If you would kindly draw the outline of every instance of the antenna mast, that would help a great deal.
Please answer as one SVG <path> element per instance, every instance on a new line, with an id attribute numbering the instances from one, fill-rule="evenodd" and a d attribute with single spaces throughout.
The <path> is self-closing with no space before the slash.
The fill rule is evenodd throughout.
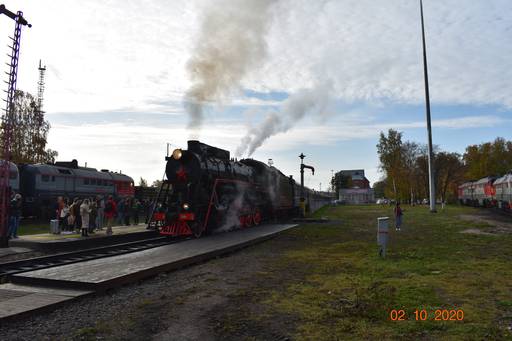
<path id="1" fill-rule="evenodd" d="M 39 60 L 39 69 L 38 67 L 39 72 L 38 91 L 37 103 L 38 107 L 38 113 L 43 114 L 44 114 L 44 111 L 42 110 L 43 106 L 43 96 L 45 88 L 45 85 L 44 80 L 45 76 L 46 66 L 42 66 L 41 60 Z"/>
<path id="2" fill-rule="evenodd" d="M 45 76 L 46 66 L 42 66 L 41 60 L 40 59 L 38 68 L 39 74 L 38 88 L 37 103 L 37 107 L 35 111 L 35 121 L 36 123 L 34 131 L 31 138 L 36 140 L 31 143 L 32 148 L 34 148 L 33 155 L 38 155 L 36 162 L 43 162 L 41 155 L 40 147 L 41 135 L 41 130 L 43 126 L 44 122 L 43 100 L 43 96 L 45 88 L 44 80 Z"/>

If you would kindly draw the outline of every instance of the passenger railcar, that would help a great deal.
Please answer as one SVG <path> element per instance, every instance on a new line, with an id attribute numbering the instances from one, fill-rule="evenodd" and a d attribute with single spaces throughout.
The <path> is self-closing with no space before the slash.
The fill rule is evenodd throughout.
<path id="1" fill-rule="evenodd" d="M 474 203 L 474 184 L 473 180 L 468 182 L 462 184 L 462 185 L 458 186 L 458 196 L 460 204 L 465 205 L 473 205 Z"/>
<path id="2" fill-rule="evenodd" d="M 494 183 L 495 192 L 497 203 L 499 208 L 507 209 L 511 209 L 512 205 L 512 173 L 509 173 L 497 179 Z"/>
<path id="3" fill-rule="evenodd" d="M 19 192 L 20 184 L 20 179 L 18 167 L 13 163 L 9 161 L 9 186 L 11 190 L 15 192 Z M 4 160 L 0 160 L 0 166 L 2 166 L 5 161 Z"/>
<path id="4" fill-rule="evenodd" d="M 476 181 L 471 181 L 464 183 L 458 187 L 458 194 L 459 202 L 464 205 L 472 206 L 476 206 L 487 207 L 494 205 L 496 201 L 495 196 L 496 192 L 493 184 L 495 179 L 494 177 L 485 177 Z"/>
<path id="5" fill-rule="evenodd" d="M 245 159 L 238 161 L 231 159 L 228 151 L 207 145 L 198 141 L 188 141 L 188 150 L 175 149 L 170 157 L 166 157 L 166 177 L 162 183 L 150 222 L 158 227 L 163 235 L 175 236 L 200 235 L 218 230 L 229 230 L 235 228 L 257 225 L 266 220 L 274 219 L 279 216 L 292 215 L 296 208 L 294 179 L 287 177 L 275 168 L 253 159 Z"/>
<path id="6" fill-rule="evenodd" d="M 54 164 L 30 164 L 20 165 L 21 181 L 21 192 L 23 199 L 23 216 L 35 216 L 43 218 L 49 218 L 58 197 L 62 196 L 71 198 L 78 197 L 82 198 L 100 195 L 129 196 L 133 196 L 134 192 L 133 179 L 127 175 L 110 172 L 107 170 L 98 171 L 94 168 L 80 167 L 75 159 L 71 162 L 58 162 Z"/>
<path id="7" fill-rule="evenodd" d="M 496 178 L 496 177 L 487 176 L 479 180 L 474 183 L 474 201 L 477 206 L 488 207 L 493 206 L 495 202 L 495 190 L 493 184 Z"/>

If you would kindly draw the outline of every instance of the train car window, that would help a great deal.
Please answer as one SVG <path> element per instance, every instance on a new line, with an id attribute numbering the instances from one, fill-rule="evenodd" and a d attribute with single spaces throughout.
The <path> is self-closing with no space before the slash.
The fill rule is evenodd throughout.
<path id="1" fill-rule="evenodd" d="M 91 185 L 96 185 L 96 179 L 91 179 Z"/>
<path id="2" fill-rule="evenodd" d="M 41 174 L 41 180 L 44 182 L 49 182 L 50 178 L 50 176 L 48 175 L 43 174 L 42 176 Z"/>
<path id="3" fill-rule="evenodd" d="M 89 185 L 89 179 L 88 178 L 84 178 L 84 185 Z"/>

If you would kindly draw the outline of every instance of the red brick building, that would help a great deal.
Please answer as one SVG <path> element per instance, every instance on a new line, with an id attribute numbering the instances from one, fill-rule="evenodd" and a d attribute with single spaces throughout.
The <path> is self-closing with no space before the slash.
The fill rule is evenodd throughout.
<path id="1" fill-rule="evenodd" d="M 339 200 L 349 204 L 353 204 L 370 203 L 375 201 L 373 189 L 370 188 L 370 183 L 368 179 L 364 176 L 364 170 L 343 170 L 337 173 L 343 176 L 352 178 L 351 184 L 350 188 L 344 188 L 340 189 L 338 194 Z"/>

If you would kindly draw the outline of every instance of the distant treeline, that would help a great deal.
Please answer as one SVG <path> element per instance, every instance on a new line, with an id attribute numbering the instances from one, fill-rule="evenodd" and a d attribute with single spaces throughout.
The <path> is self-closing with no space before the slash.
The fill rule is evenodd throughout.
<path id="1" fill-rule="evenodd" d="M 409 141 L 402 141 L 402 133 L 390 128 L 386 136 L 382 131 L 377 146 L 380 163 L 380 168 L 384 174 L 384 178 L 374 184 L 375 193 L 376 197 L 384 197 L 393 198 L 405 202 L 417 201 L 429 197 L 428 155 L 427 146 Z M 436 190 L 436 197 L 441 200 L 452 201 L 456 199 L 458 185 L 468 180 L 479 179 L 489 175 L 494 176 L 502 175 L 512 170 L 512 141 L 508 141 L 502 138 L 498 138 L 493 142 L 489 142 L 478 145 L 469 145 L 463 155 L 457 153 L 442 151 L 435 145 L 433 167 Z"/>

